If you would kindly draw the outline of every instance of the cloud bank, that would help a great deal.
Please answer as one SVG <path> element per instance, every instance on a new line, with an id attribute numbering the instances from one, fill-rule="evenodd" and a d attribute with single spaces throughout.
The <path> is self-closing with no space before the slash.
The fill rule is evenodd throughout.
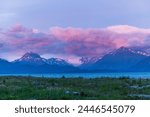
<path id="1" fill-rule="evenodd" d="M 107 53 L 122 46 L 129 47 L 149 47 L 150 43 L 150 29 L 143 29 L 135 27 L 124 25 L 117 26 L 113 26 L 101 29 L 93 29 L 71 28 L 73 27 L 66 28 L 56 27 L 50 28 L 50 30 L 46 32 L 43 32 L 37 29 L 29 29 L 19 24 L 18 24 L 6 30 L 0 28 L 0 57 L 12 60 L 20 56 L 26 52 L 32 51 L 48 57 L 59 57 L 67 59 L 73 63 L 77 63 L 79 58 L 82 57 L 98 57 L 102 56 Z"/>

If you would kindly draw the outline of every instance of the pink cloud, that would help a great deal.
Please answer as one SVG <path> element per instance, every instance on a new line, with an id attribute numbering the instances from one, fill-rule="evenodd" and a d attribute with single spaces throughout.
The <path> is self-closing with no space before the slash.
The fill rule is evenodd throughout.
<path id="1" fill-rule="evenodd" d="M 112 26 L 105 28 L 108 30 L 113 32 L 125 34 L 136 33 L 142 33 L 149 34 L 150 33 L 150 29 L 147 29 L 139 28 L 127 25 L 120 25 L 116 26 Z"/>
<path id="2" fill-rule="evenodd" d="M 9 54 L 10 54 L 11 58 L 16 58 L 11 56 L 15 55 L 13 56 L 18 56 L 23 54 L 28 51 L 31 51 L 36 52 L 42 55 L 46 54 L 51 55 L 57 56 L 60 55 L 66 59 L 68 58 L 69 59 L 77 62 L 79 60 L 74 60 L 71 58 L 89 57 L 97 57 L 102 56 L 107 53 L 113 50 L 122 46 L 127 46 L 131 47 L 136 46 L 141 46 L 141 47 L 149 45 L 150 43 L 149 39 L 150 31 L 149 29 L 142 29 L 134 27 L 128 26 L 117 26 L 109 27 L 102 29 L 93 29 L 69 28 L 63 28 L 57 27 L 51 28 L 49 32 L 43 32 L 37 29 L 29 29 L 17 24 L 17 25 L 13 27 L 8 30 L 0 30 L 0 52 L 2 57 L 6 58 L 5 55 L 7 55 L 7 59 Z"/>
<path id="3" fill-rule="evenodd" d="M 119 26 L 118 29 L 123 29 L 118 34 L 117 29 L 116 27 L 115 29 L 117 30 L 111 30 L 114 29 L 114 28 L 98 29 L 84 29 L 66 28 L 53 28 L 50 30 L 52 34 L 60 40 L 61 40 L 67 43 L 68 46 L 65 47 L 65 51 L 70 54 L 73 53 L 79 56 L 99 56 L 104 54 L 114 49 L 118 48 L 122 46 L 134 46 L 142 44 L 144 45 L 145 41 L 144 39 L 149 35 L 148 30 L 140 29 L 132 27 L 132 28 L 125 26 Z"/>

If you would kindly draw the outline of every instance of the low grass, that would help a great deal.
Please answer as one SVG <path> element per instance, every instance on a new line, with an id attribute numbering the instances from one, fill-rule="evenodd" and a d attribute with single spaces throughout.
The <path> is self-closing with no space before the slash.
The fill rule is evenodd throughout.
<path id="1" fill-rule="evenodd" d="M 25 77 L 6 76 L 4 77 L 0 77 L 0 99 L 3 100 L 121 100 L 150 99 L 148 98 L 143 96 L 143 97 L 138 96 L 139 94 L 146 95 L 150 95 L 150 87 L 146 87 L 140 88 L 138 87 L 146 86 L 150 85 L 150 79 L 135 79 L 123 77 L 121 78 L 97 78 L 93 79 L 77 78 L 45 78 Z M 132 87 L 135 86 L 135 88 Z M 134 94 L 134 96 L 131 95 Z"/>

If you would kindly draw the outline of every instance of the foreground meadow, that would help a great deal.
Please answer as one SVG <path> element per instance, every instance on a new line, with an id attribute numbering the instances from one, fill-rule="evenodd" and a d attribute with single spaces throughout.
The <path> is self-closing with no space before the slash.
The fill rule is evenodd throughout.
<path id="1" fill-rule="evenodd" d="M 133 79 L 124 77 L 122 78 L 97 78 L 93 79 L 75 78 L 67 78 L 63 77 L 58 79 L 56 78 L 45 78 L 25 77 L 6 76 L 4 77 L 0 77 L 0 99 L 2 100 L 6 99 L 7 100 L 117 100 L 138 99 L 150 99 L 150 79 Z"/>

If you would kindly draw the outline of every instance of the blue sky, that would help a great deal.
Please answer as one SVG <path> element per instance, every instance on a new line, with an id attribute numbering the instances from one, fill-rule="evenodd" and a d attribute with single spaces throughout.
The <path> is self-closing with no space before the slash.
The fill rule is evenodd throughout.
<path id="1" fill-rule="evenodd" d="M 46 30 L 50 28 L 51 27 L 59 26 L 60 27 L 71 27 L 92 28 L 97 28 L 110 26 L 115 25 L 130 25 L 138 27 L 146 28 L 150 28 L 150 12 L 149 14 L 150 8 L 150 1 L 148 0 L 0 0 L 0 28 L 7 28 L 14 25 L 18 23 L 30 28 L 37 28 L 42 30 Z"/>
<path id="2" fill-rule="evenodd" d="M 81 57 L 101 57 L 107 53 L 122 46 L 129 47 L 145 47 L 149 48 L 150 43 L 149 39 L 150 35 L 150 0 L 0 0 L 0 57 L 11 61 L 22 56 L 24 53 L 32 51 L 33 52 L 38 53 L 44 57 L 46 56 L 47 58 L 54 57 L 62 58 L 68 60 L 72 63 L 79 64 Z"/>

